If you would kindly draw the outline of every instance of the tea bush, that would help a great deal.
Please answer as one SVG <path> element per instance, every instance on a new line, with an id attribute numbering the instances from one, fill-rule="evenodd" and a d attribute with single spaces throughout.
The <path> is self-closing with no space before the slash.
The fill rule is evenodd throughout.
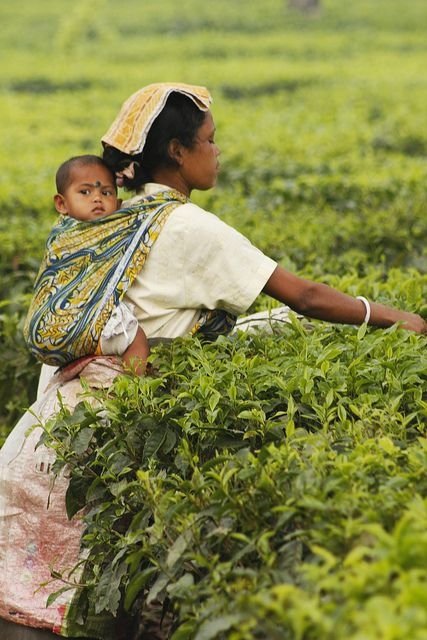
<path id="1" fill-rule="evenodd" d="M 67 502 L 70 514 L 87 506 L 85 542 L 91 557 L 80 601 L 114 613 L 121 603 L 141 616 L 142 628 L 152 612 L 146 607 L 156 600 L 172 608 L 177 626 L 173 638 L 333 638 L 422 637 L 427 623 L 423 585 L 427 575 L 426 499 L 426 402 L 422 391 L 427 377 L 426 341 L 395 328 L 382 332 L 318 326 L 305 327 L 296 322 L 271 334 L 245 335 L 222 339 L 209 346 L 185 339 L 158 349 L 154 357 L 158 376 L 144 379 L 120 378 L 109 392 L 99 394 L 100 410 L 81 403 L 72 415 L 66 412 L 48 426 L 45 438 L 57 451 L 57 468 L 67 463 L 73 472 Z M 377 608 L 380 603 L 388 611 L 386 618 Z"/>

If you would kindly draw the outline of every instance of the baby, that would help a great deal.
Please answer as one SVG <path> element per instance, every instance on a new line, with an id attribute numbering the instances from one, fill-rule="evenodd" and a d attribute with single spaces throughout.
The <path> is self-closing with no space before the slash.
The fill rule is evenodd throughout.
<path id="1" fill-rule="evenodd" d="M 99 156 L 83 155 L 71 158 L 60 166 L 56 175 L 57 192 L 54 197 L 55 208 L 62 215 L 73 219 L 72 223 L 63 219 L 52 231 L 47 243 L 45 257 L 35 285 L 35 292 L 27 318 L 24 333 L 28 346 L 38 359 L 49 364 L 61 365 L 82 356 L 96 354 L 121 356 L 125 365 L 132 367 L 139 374 L 144 374 L 149 350 L 147 338 L 129 306 L 120 301 L 108 312 L 103 305 L 96 313 L 89 339 L 80 340 L 79 329 L 87 331 L 84 314 L 85 290 L 93 290 L 91 282 L 98 283 L 104 277 L 96 263 L 102 268 L 103 253 L 96 250 L 108 245 L 107 238 L 102 235 L 103 227 L 99 221 L 116 212 L 120 204 L 114 175 Z M 79 255 L 79 267 L 71 260 L 75 253 Z M 43 300 L 45 310 L 38 306 L 38 300 Z M 111 287 L 111 282 L 106 283 L 106 288 Z M 73 321 L 67 326 L 70 317 Z M 71 335 L 76 336 L 72 343 Z M 49 275 L 53 272 L 55 280 Z M 120 225 L 120 217 L 116 223 Z"/>

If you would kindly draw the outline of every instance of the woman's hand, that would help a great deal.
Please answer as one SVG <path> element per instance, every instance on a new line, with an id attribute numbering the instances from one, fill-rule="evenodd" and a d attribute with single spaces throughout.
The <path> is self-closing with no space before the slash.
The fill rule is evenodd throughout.
<path id="1" fill-rule="evenodd" d="M 427 334 L 427 323 L 422 316 L 417 314 L 403 311 L 396 310 L 396 312 L 402 315 L 402 318 L 396 321 L 401 322 L 404 329 L 411 330 L 417 333 L 423 334 Z"/>

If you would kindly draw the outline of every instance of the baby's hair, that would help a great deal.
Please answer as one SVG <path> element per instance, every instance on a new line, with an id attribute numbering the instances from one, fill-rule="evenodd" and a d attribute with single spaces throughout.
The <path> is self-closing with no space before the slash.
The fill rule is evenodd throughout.
<path id="1" fill-rule="evenodd" d="M 111 173 L 112 183 L 116 188 L 115 176 L 111 169 L 108 166 L 101 157 L 95 155 L 87 154 L 85 155 L 75 156 L 62 163 L 58 169 L 56 175 L 56 186 L 57 192 L 63 196 L 70 183 L 72 171 L 75 167 L 94 165 L 102 166 Z"/>

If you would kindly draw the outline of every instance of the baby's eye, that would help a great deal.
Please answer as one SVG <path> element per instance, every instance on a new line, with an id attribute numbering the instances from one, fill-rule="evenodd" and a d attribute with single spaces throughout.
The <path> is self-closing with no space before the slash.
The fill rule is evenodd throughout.
<path id="1" fill-rule="evenodd" d="M 88 189 L 80 189 L 79 192 L 84 195 L 88 195 L 90 194 L 90 190 Z"/>
<path id="2" fill-rule="evenodd" d="M 105 190 L 101 193 L 105 196 L 113 196 L 114 194 L 112 190 Z"/>

